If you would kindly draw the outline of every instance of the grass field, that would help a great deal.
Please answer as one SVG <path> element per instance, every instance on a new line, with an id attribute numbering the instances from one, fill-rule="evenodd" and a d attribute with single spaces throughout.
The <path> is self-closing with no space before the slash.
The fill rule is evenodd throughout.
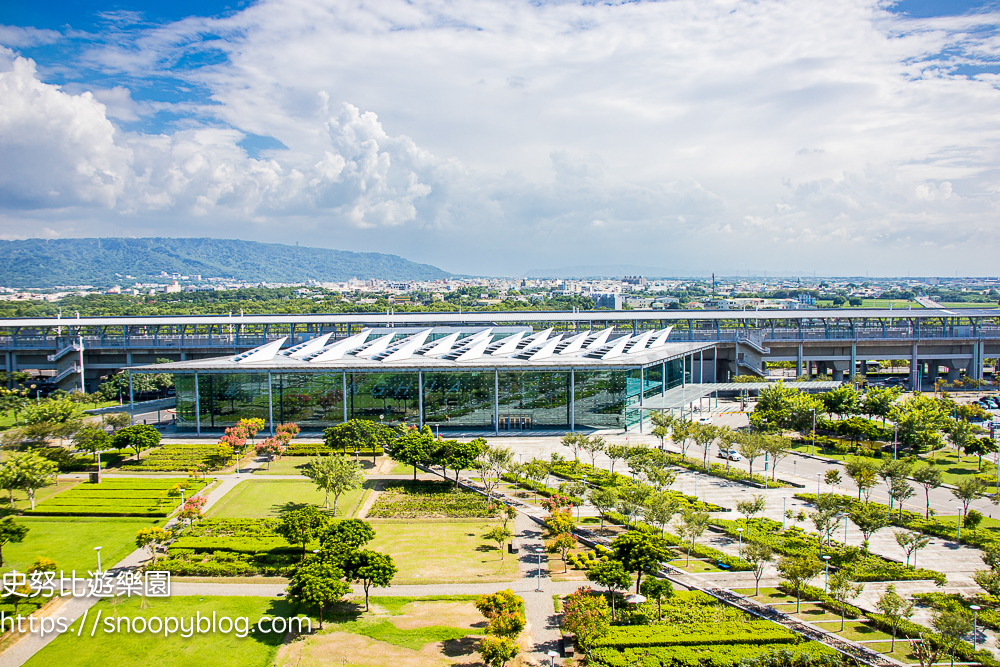
<path id="1" fill-rule="evenodd" d="M 22 517 L 16 519 L 17 523 L 27 526 L 30 530 L 22 543 L 9 543 L 3 547 L 3 569 L 25 571 L 32 565 L 37 557 L 42 556 L 55 560 L 60 568 L 69 575 L 70 571 L 86 572 L 96 567 L 96 557 L 93 549 L 97 546 L 102 546 L 102 566 L 110 566 L 119 562 L 135 549 L 134 541 L 136 532 L 142 528 L 163 524 L 160 520 L 137 518 L 108 518 Z"/>
<path id="2" fill-rule="evenodd" d="M 184 638 L 177 634 L 167 637 L 160 633 L 133 633 L 123 632 L 106 633 L 101 626 L 91 638 L 89 631 L 98 610 L 113 617 L 114 613 L 108 599 L 103 599 L 90 611 L 87 631 L 78 637 L 75 632 L 63 633 L 26 663 L 30 667 L 48 667 L 55 664 L 64 667 L 103 667 L 110 664 L 120 667 L 149 667 L 153 665 L 167 665 L 171 667 L 265 667 L 271 664 L 283 638 L 283 634 L 252 634 L 241 639 L 233 633 L 211 632 Z M 132 597 L 117 605 L 117 614 L 121 617 L 193 617 L 199 612 L 204 616 L 248 617 L 252 625 L 261 616 L 293 616 L 291 607 L 283 600 L 255 597 L 173 597 L 166 599 L 148 599 L 148 608 L 140 609 L 140 598 Z"/>
<path id="3" fill-rule="evenodd" d="M 277 517 L 287 511 L 309 504 L 323 506 L 325 493 L 318 490 L 313 482 L 305 480 L 248 480 L 238 484 L 207 512 L 207 516 L 213 518 L 264 518 Z M 338 505 L 338 516 L 351 516 L 364 489 L 344 493 L 340 498 Z M 333 498 L 331 497 L 331 512 L 333 505 Z"/>
<path id="4" fill-rule="evenodd" d="M 271 461 L 269 470 L 266 463 L 262 467 L 255 470 L 254 476 L 273 475 L 302 475 L 304 469 L 308 463 L 310 457 L 285 457 L 279 460 Z"/>
<path id="5" fill-rule="evenodd" d="M 372 550 L 389 553 L 393 558 L 399 570 L 393 584 L 411 584 L 452 583 L 510 581 L 518 577 L 518 563 L 515 555 L 507 555 L 501 571 L 501 554 L 494 543 L 485 541 L 482 537 L 495 523 L 487 521 L 449 522 L 393 522 L 372 520 L 377 536 L 367 547 Z"/>
<path id="6" fill-rule="evenodd" d="M 285 645 L 279 652 L 274 664 L 280 667 L 319 667 L 323 665 L 350 665 L 354 667 L 381 667 L 385 665 L 408 667 L 439 667 L 443 665 L 482 664 L 472 660 L 486 621 L 473 605 L 474 595 L 442 595 L 419 597 L 371 597 L 371 611 L 364 612 L 363 597 L 336 606 L 328 613 L 324 631 Z"/>

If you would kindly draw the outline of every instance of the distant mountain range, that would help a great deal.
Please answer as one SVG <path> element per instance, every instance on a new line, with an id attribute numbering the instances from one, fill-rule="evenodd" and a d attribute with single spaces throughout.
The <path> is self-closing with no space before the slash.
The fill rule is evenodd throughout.
<path id="1" fill-rule="evenodd" d="M 0 285 L 11 287 L 53 287 L 59 285 L 83 285 L 106 286 L 130 282 L 123 276 L 129 275 L 142 282 L 163 282 L 160 272 L 255 282 L 301 282 L 308 279 L 338 282 L 353 278 L 401 281 L 445 278 L 452 275 L 432 265 L 414 263 L 398 256 L 378 253 L 363 253 L 237 240 L 201 238 L 79 238 L 75 239 L 0 241 Z"/>

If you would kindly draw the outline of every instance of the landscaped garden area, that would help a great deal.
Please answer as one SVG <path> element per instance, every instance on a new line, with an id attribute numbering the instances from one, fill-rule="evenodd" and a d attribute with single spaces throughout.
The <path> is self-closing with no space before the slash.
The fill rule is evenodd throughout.
<path id="1" fill-rule="evenodd" d="M 218 455 L 218 446 L 214 444 L 201 444 L 169 443 L 153 449 L 137 460 L 125 460 L 115 469 L 124 472 L 154 472 L 193 471 L 214 470 L 225 466 L 228 460 Z"/>
<path id="2" fill-rule="evenodd" d="M 272 518 L 307 505 L 324 505 L 324 491 L 318 490 L 314 482 L 303 480 L 262 480 L 250 479 L 238 484 L 224 496 L 206 513 L 209 518 Z M 341 497 L 338 508 L 338 516 L 352 516 L 360 500 L 365 493 L 366 489 L 355 489 L 344 493 Z"/>
<path id="3" fill-rule="evenodd" d="M 24 514 L 40 516 L 120 516 L 143 517 L 167 517 L 181 502 L 182 494 L 189 499 L 209 482 L 203 479 L 183 478 L 168 479 L 151 478 L 147 479 L 104 479 L 99 483 L 83 483 L 75 485 L 38 503 L 34 510 L 26 510 Z"/>

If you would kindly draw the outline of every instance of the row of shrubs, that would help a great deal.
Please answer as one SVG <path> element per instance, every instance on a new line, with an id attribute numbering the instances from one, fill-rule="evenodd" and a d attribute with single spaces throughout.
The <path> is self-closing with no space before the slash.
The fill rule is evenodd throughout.
<path id="1" fill-rule="evenodd" d="M 197 469 L 207 466 L 211 469 L 223 467 L 227 462 L 218 457 L 218 446 L 214 444 L 196 444 L 173 443 L 166 444 L 151 451 L 144 457 L 136 461 L 127 461 L 117 469 L 123 471 L 148 472 L 158 472 L 179 471 Z"/>
<path id="2" fill-rule="evenodd" d="M 335 451 L 332 447 L 323 443 L 291 442 L 282 454 L 285 456 L 310 456 L 327 455 L 335 453 L 342 454 L 346 454 L 343 450 L 339 450 Z M 384 450 L 380 445 L 374 448 L 370 447 L 358 450 L 358 456 L 362 458 L 376 456 L 383 456 Z M 356 453 L 352 450 L 346 453 L 352 456 Z"/>
<path id="3" fill-rule="evenodd" d="M 610 648 L 601 648 L 593 651 L 592 655 L 596 664 L 608 667 L 733 667 L 747 661 L 758 659 L 768 655 L 786 652 L 787 644 L 753 645 L 741 644 L 699 647 L 680 646 L 629 648 L 621 650 Z M 789 651 L 791 654 L 783 664 L 790 664 L 797 658 L 796 664 L 819 664 L 818 658 L 826 657 L 835 659 L 839 656 L 833 649 L 816 642 L 802 642 Z M 802 660 L 803 654 L 808 659 Z"/>
<path id="4" fill-rule="evenodd" d="M 713 462 L 709 463 L 709 470 L 705 470 L 702 461 L 682 456 L 676 453 L 668 452 L 666 457 L 669 464 L 704 473 L 714 476 L 743 483 L 749 483 L 770 488 L 784 488 L 790 485 L 777 480 L 773 480 L 757 473 L 752 474 L 742 469 Z"/>
<path id="5" fill-rule="evenodd" d="M 206 485 L 205 480 L 183 479 L 112 480 L 106 479 L 100 483 L 83 483 L 39 503 L 34 510 L 26 510 L 25 514 L 41 516 L 112 516 L 135 517 L 166 517 L 181 503 L 181 491 L 189 498 Z"/>
<path id="6" fill-rule="evenodd" d="M 685 554 L 689 552 L 692 557 L 709 560 L 722 565 L 732 571 L 752 571 L 752 566 L 746 561 L 739 557 L 726 554 L 718 550 L 696 542 L 693 546 L 688 542 L 666 531 L 662 536 L 668 544 Z M 643 522 L 629 522 L 625 516 L 615 512 L 611 512 L 605 515 L 607 520 L 618 525 L 631 525 L 634 529 L 650 533 L 661 534 L 660 529 Z"/>
<path id="7" fill-rule="evenodd" d="M 518 478 L 508 473 L 502 475 L 502 480 L 511 483 L 520 488 L 534 492 L 543 497 L 547 498 L 557 494 L 566 497 L 576 505 L 584 505 L 584 499 L 577 496 L 569 495 L 556 488 L 546 486 L 528 479 Z"/>
<path id="8" fill-rule="evenodd" d="M 1000 662 L 986 649 L 974 650 L 971 644 L 960 640 L 955 650 L 955 656 L 959 661 L 979 663 L 985 667 L 1000 667 Z M 904 619 L 898 626 L 897 637 L 910 638 L 922 638 L 936 646 L 940 646 L 942 641 L 941 635 L 928 628 Z M 882 614 L 873 612 L 864 612 L 856 606 L 846 604 L 846 615 L 856 618 L 867 618 L 872 626 L 884 632 L 892 633 L 892 625 L 887 617 Z M 815 601 L 828 610 L 839 615 L 841 611 L 841 604 L 816 587 L 804 584 L 801 589 L 801 597 Z M 788 595 L 795 595 L 795 590 L 785 584 L 781 584 L 777 587 Z"/>
<path id="9" fill-rule="evenodd" d="M 450 482 L 434 481 L 400 481 L 387 483 L 366 515 L 370 518 L 414 518 L 423 517 L 468 518 L 487 517 L 493 514 L 486 499 L 482 496 L 454 486 Z"/>
<path id="10" fill-rule="evenodd" d="M 178 548 L 171 548 L 168 558 L 158 561 L 156 569 L 168 571 L 177 576 L 209 576 L 230 577 L 260 575 L 269 576 L 289 576 L 298 564 L 301 556 L 301 551 L 276 550 L 241 553 L 226 550 L 214 551 L 210 553 L 200 552 L 194 549 Z"/>
<path id="11" fill-rule="evenodd" d="M 751 620 L 710 623 L 700 623 L 673 625 L 613 626 L 600 638 L 594 641 L 594 647 L 633 648 L 651 646 L 679 646 L 744 644 L 753 645 L 783 643 L 796 643 L 799 637 L 793 632 L 773 622 L 764 620 Z"/>
<path id="12" fill-rule="evenodd" d="M 612 553 L 610 549 L 600 544 L 596 544 L 594 550 L 581 554 L 570 554 L 566 561 L 577 570 L 584 570 L 588 569 L 594 564 L 600 562 L 607 562 L 610 558 Z"/>
<path id="13" fill-rule="evenodd" d="M 748 521 L 744 519 L 732 520 L 711 520 L 712 524 L 723 529 L 729 537 L 738 538 L 740 528 L 744 529 L 742 535 L 743 540 L 767 545 L 779 554 L 791 556 L 814 556 L 818 558 L 821 552 L 831 556 L 830 565 L 852 571 L 852 579 L 859 582 L 884 581 L 933 580 L 941 587 L 946 583 L 946 575 L 930 569 L 910 567 L 863 550 L 858 547 L 850 546 L 834 541 L 821 547 L 819 535 L 807 532 L 798 526 L 791 526 L 782 531 L 781 523 L 765 518 Z"/>
<path id="14" fill-rule="evenodd" d="M 957 541 L 957 524 L 950 524 L 943 522 L 936 518 L 927 519 L 923 514 L 917 513 L 904 509 L 900 519 L 898 507 L 894 507 L 889 523 L 894 526 L 901 527 L 953 541 Z M 991 530 L 976 530 L 962 529 L 960 542 L 984 550 L 991 546 L 1000 544 L 1000 540 Z M 849 510 L 853 505 L 862 502 L 851 496 L 842 494 L 837 494 L 845 510 Z M 795 497 L 815 504 L 816 494 L 812 493 L 795 494 Z M 888 514 L 888 506 L 874 501 L 868 503 L 884 509 Z"/>

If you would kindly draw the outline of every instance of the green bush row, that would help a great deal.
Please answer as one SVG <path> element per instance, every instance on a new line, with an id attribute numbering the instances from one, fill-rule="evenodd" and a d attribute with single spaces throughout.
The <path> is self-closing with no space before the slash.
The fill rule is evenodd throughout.
<path id="1" fill-rule="evenodd" d="M 692 548 L 689 542 L 683 541 L 677 536 L 667 532 L 662 535 L 669 545 L 686 554 L 690 552 L 691 556 L 716 562 L 726 566 L 730 571 L 752 571 L 752 566 L 740 557 L 729 555 L 711 547 L 695 543 Z M 632 529 L 655 534 L 661 534 L 659 529 L 643 522 L 631 522 Z M 609 521 L 618 525 L 630 525 L 626 517 L 616 512 L 610 512 L 604 516 Z"/>
<path id="2" fill-rule="evenodd" d="M 585 501 L 581 498 L 563 493 L 558 489 L 552 487 L 548 487 L 528 479 L 518 478 L 506 472 L 502 477 L 503 480 L 514 484 L 520 488 L 534 492 L 543 497 L 547 498 L 557 494 L 566 497 L 576 505 L 583 505 Z"/>
<path id="3" fill-rule="evenodd" d="M 613 647 L 617 649 L 646 646 L 679 646 L 736 644 L 795 643 L 798 635 L 772 621 L 756 621 L 682 624 L 678 625 L 619 626 L 611 627 L 605 635 L 592 643 L 596 647 Z"/>
<path id="4" fill-rule="evenodd" d="M 592 654 L 596 664 L 608 667 L 732 667 L 746 660 L 751 660 L 765 654 L 779 651 L 788 646 L 787 644 L 770 645 L 756 645 L 738 644 L 709 646 L 704 648 L 683 646 L 630 648 L 619 650 L 608 648 L 596 649 Z M 837 655 L 833 649 L 816 642 L 803 642 L 790 649 L 795 654 L 805 653 L 812 657 L 823 655 Z"/>
<path id="5" fill-rule="evenodd" d="M 701 472 L 733 481 L 744 482 L 752 482 L 770 488 L 785 488 L 790 486 L 780 481 L 771 480 L 755 472 L 752 476 L 748 472 L 738 468 L 726 466 L 720 463 L 710 462 L 708 471 L 705 470 L 702 461 L 679 455 L 681 454 L 667 452 L 666 458 L 669 464 Z"/>
<path id="6" fill-rule="evenodd" d="M 1000 667 L 1000 662 L 986 649 L 974 651 L 972 645 L 964 641 L 960 641 L 955 651 L 955 657 L 964 662 L 977 662 L 986 667 Z M 896 634 L 897 638 L 917 638 L 922 637 L 936 646 L 941 646 L 941 635 L 928 628 L 904 619 L 898 627 Z M 800 591 L 803 598 L 819 602 L 821 606 L 839 615 L 841 611 L 841 604 L 824 593 L 822 589 L 805 584 Z M 892 634 L 892 625 L 884 614 L 864 612 L 859 608 L 849 604 L 845 606 L 847 615 L 856 618 L 865 617 L 874 628 Z M 778 588 L 787 594 L 794 595 L 794 590 L 784 584 L 779 584 Z"/>
<path id="7" fill-rule="evenodd" d="M 407 518 L 430 517 L 465 518 L 487 517 L 493 514 L 488 508 L 489 503 L 483 496 L 454 486 L 448 482 L 416 482 L 408 481 L 388 484 L 374 502 L 367 515 L 371 518 Z"/>
<path id="8" fill-rule="evenodd" d="M 335 450 L 329 446 L 322 443 L 293 442 L 287 447 L 283 453 L 284 456 L 311 456 L 326 455 L 334 453 L 345 454 L 344 450 Z M 358 450 L 358 456 L 362 458 L 376 456 L 380 456 L 384 455 L 384 449 L 380 446 L 377 446 L 373 449 L 369 447 Z M 345 453 L 352 456 L 356 453 L 352 450 Z"/>

